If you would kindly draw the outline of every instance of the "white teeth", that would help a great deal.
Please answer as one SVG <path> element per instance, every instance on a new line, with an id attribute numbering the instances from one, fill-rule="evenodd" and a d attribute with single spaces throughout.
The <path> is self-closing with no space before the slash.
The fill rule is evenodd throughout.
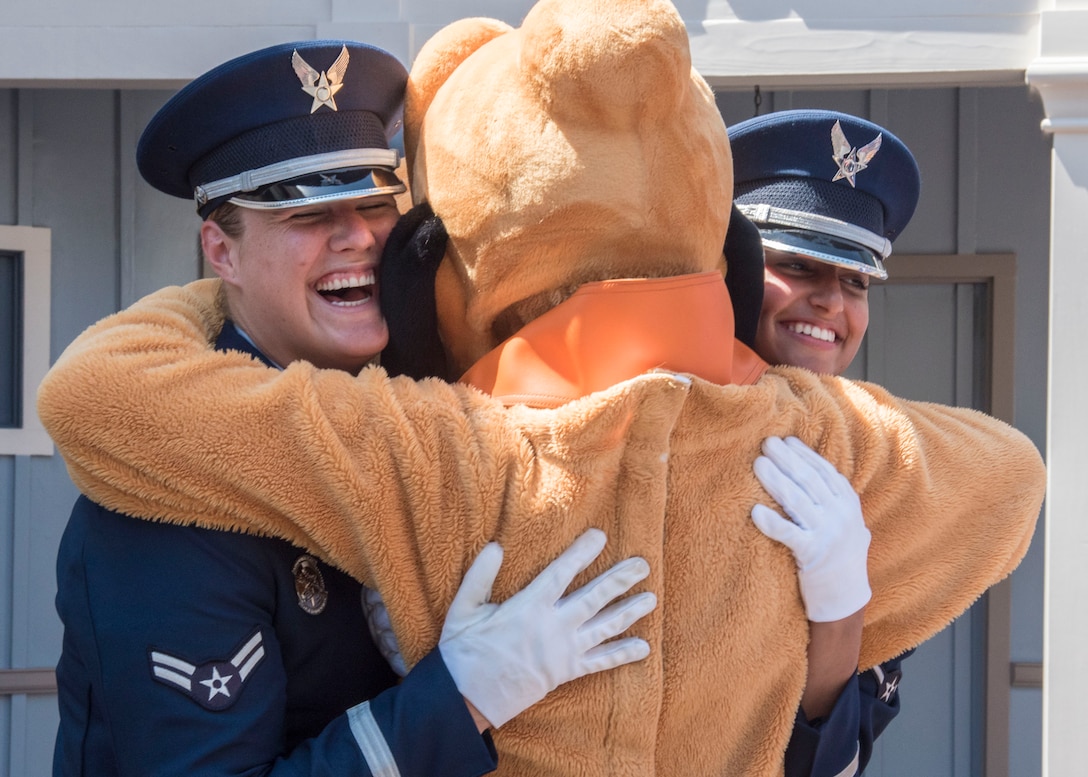
<path id="1" fill-rule="evenodd" d="M 368 272 L 355 276 L 328 281 L 317 284 L 316 289 L 319 291 L 334 291 L 346 288 L 351 288 L 369 286 L 375 284 L 375 275 L 373 271 Z"/>
<path id="2" fill-rule="evenodd" d="M 791 331 L 801 334 L 807 335 L 826 342 L 833 342 L 837 339 L 833 330 L 817 327 L 807 323 L 791 323 L 786 326 Z"/>

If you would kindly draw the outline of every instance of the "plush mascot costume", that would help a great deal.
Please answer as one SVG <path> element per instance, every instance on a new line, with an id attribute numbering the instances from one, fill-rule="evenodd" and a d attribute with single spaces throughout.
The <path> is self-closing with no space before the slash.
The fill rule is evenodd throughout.
<path id="1" fill-rule="evenodd" d="M 40 389 L 39 410 L 81 490 L 108 507 L 141 517 L 276 534 L 307 547 L 381 591 L 409 666 L 437 643 L 447 608 L 468 565 L 488 540 L 499 540 L 506 557 L 493 594 L 499 601 L 525 584 L 588 526 L 603 528 L 610 542 L 588 575 L 633 554 L 647 558 L 660 606 L 633 629 L 653 647 L 648 660 L 567 684 L 496 732 L 501 775 L 777 775 L 805 681 L 807 622 L 792 554 L 752 525 L 752 505 L 769 500 L 751 471 L 764 437 L 797 435 L 827 457 L 857 489 L 872 536 L 861 666 L 874 666 L 931 637 L 1016 566 L 1028 546 L 1043 497 L 1044 471 L 1037 450 L 1020 432 L 975 411 L 900 400 L 875 386 L 766 365 L 733 339 L 733 314 L 719 268 L 731 205 L 732 169 L 728 139 L 709 88 L 691 67 L 687 35 L 676 10 L 666 0 L 541 0 L 518 27 L 475 18 L 449 25 L 424 46 L 410 74 L 405 136 L 413 198 L 443 219 L 449 238 L 435 281 L 438 325 L 450 364 L 465 373 L 462 384 L 392 378 L 375 366 L 355 377 L 296 362 L 276 372 L 241 354 L 210 349 L 223 320 L 214 280 L 162 291 L 88 329 L 63 354 Z"/>

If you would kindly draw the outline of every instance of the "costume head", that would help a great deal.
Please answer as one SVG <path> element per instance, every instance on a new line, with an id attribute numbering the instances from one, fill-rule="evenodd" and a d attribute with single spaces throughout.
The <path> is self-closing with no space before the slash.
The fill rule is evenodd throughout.
<path id="1" fill-rule="evenodd" d="M 467 19 L 444 28 L 423 47 L 412 68 L 406 104 L 405 143 L 413 200 L 428 202 L 444 223 L 450 238 L 436 281 L 439 327 L 458 369 L 465 368 L 522 325 L 562 301 L 584 282 L 615 278 L 670 276 L 719 268 L 729 218 L 733 180 L 728 138 L 710 89 L 692 69 L 686 29 L 675 8 L 663 0 L 633 3 L 607 0 L 543 0 L 535 5 L 517 30 L 495 20 Z"/>
<path id="2" fill-rule="evenodd" d="M 406 70 L 395 57 L 377 48 L 351 41 L 329 40 L 280 44 L 232 59 L 191 82 L 162 107 L 146 127 L 137 147 L 137 167 L 153 187 L 175 196 L 194 199 L 203 219 L 226 201 L 245 208 L 268 209 L 405 191 L 395 176 L 399 153 L 388 142 L 401 126 Z"/>
<path id="3" fill-rule="evenodd" d="M 916 160 L 902 141 L 881 126 L 847 114 L 823 110 L 790 110 L 759 116 L 729 127 L 729 136 L 736 159 L 734 196 L 739 210 L 759 226 L 766 247 L 802 255 L 884 279 L 888 276 L 883 264 L 895 239 L 911 219 L 919 197 L 920 175 Z"/>

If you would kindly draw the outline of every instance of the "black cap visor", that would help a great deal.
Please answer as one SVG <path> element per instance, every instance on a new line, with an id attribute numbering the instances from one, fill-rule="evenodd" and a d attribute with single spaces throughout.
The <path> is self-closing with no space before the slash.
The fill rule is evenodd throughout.
<path id="1" fill-rule="evenodd" d="M 403 193 L 407 188 L 391 171 L 381 169 L 355 168 L 323 171 L 268 185 L 252 192 L 240 192 L 230 196 L 229 201 L 241 207 L 253 209 L 276 209 L 297 207 L 317 203 Z"/>
<path id="2" fill-rule="evenodd" d="M 760 228 L 764 246 L 778 251 L 800 255 L 862 273 L 883 280 L 887 278 L 887 273 L 882 260 L 870 249 L 850 241 L 807 230 L 795 229 L 774 229 Z"/>

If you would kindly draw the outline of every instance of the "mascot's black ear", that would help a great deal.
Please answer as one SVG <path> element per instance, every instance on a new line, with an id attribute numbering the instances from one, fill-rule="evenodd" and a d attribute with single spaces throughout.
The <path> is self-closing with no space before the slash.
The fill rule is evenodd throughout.
<path id="1" fill-rule="evenodd" d="M 725 281 L 732 301 L 735 321 L 735 337 L 753 349 L 764 292 L 764 254 L 761 236 L 758 229 L 734 204 L 732 210 L 724 246 L 727 269 Z"/>
<path id="2" fill-rule="evenodd" d="M 387 239 L 379 269 L 380 305 L 389 330 L 389 342 L 381 357 L 381 363 L 390 375 L 406 375 L 416 379 L 427 377 L 447 378 L 448 371 L 444 348 L 439 337 L 435 300 L 435 275 L 445 252 L 448 236 L 443 224 L 427 203 L 421 203 L 402 215 Z"/>

